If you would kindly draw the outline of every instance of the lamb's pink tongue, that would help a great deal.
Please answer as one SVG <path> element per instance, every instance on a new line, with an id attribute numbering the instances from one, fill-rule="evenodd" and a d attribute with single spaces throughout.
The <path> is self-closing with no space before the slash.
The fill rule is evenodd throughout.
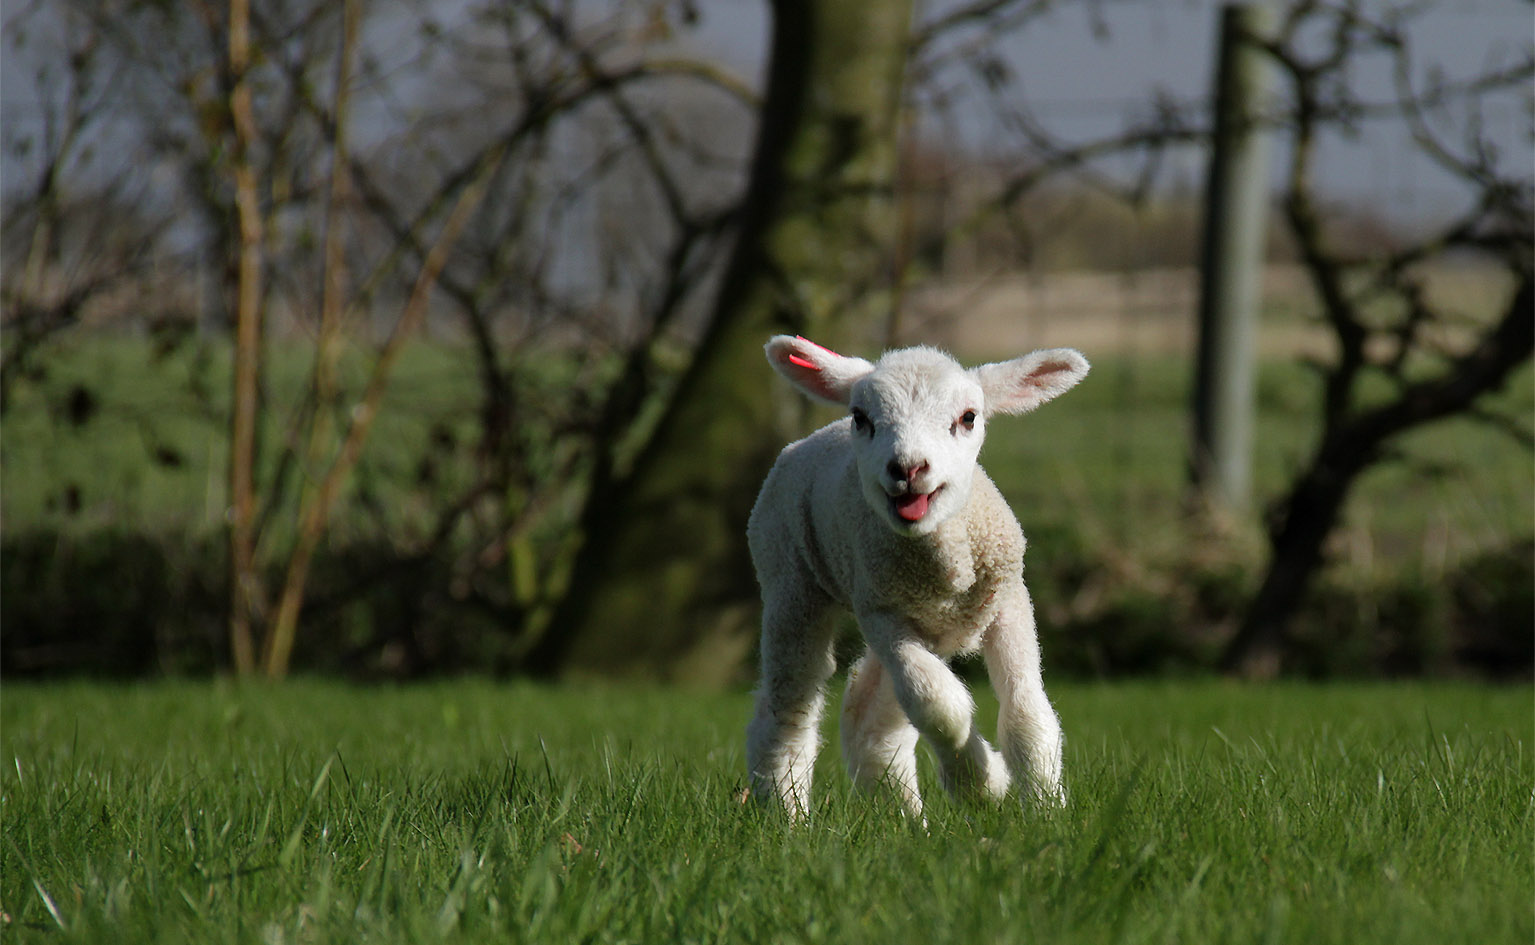
<path id="1" fill-rule="evenodd" d="M 894 498 L 894 504 L 898 515 L 903 519 L 910 522 L 917 522 L 924 517 L 928 509 L 930 495 L 926 494 L 919 494 L 910 493 Z"/>

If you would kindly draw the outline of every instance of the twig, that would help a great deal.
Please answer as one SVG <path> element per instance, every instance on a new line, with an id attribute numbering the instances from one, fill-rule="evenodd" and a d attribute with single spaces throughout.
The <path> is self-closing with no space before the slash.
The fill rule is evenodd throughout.
<path id="1" fill-rule="evenodd" d="M 426 256 L 411 295 L 377 359 L 361 399 L 353 409 L 348 430 L 337 455 L 316 489 L 311 502 L 300 511 L 299 535 L 289 564 L 282 594 L 271 632 L 265 664 L 268 676 L 279 677 L 286 673 L 312 556 L 327 525 L 333 503 L 361 454 L 395 365 L 407 339 L 415 332 L 425 315 L 430 294 L 456 240 L 481 201 L 488 182 L 507 151 L 504 144 L 488 151 L 460 196 Z"/>

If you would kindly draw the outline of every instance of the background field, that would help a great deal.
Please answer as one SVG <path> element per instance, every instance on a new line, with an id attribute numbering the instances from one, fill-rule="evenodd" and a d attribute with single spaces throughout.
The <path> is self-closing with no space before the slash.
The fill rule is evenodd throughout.
<path id="1" fill-rule="evenodd" d="M 207 671 L 226 664 L 224 505 L 228 350 L 217 340 L 158 351 L 150 339 L 96 335 L 72 337 L 52 353 L 45 377 L 19 386 L 7 410 L 0 450 L 3 469 L 5 666 L 8 673 L 89 672 L 112 674 Z M 1035 414 L 994 424 L 983 459 L 1030 536 L 1029 570 L 1055 672 L 1098 675 L 1209 667 L 1263 566 L 1262 511 L 1313 448 L 1317 378 L 1290 354 L 1265 359 L 1259 378 L 1254 513 L 1220 541 L 1191 528 L 1186 501 L 1190 364 L 1186 352 L 1115 345 L 1112 310 L 1089 307 L 1079 321 L 1094 371 L 1081 387 Z M 1535 483 L 1528 448 L 1488 425 L 1456 418 L 1406 439 L 1397 458 L 1367 475 L 1348 507 L 1325 572 L 1299 624 L 1294 669 L 1311 675 L 1529 673 Z M 369 445 L 320 555 L 297 655 L 300 668 L 370 675 L 400 673 L 386 658 L 405 641 L 416 656 L 409 672 L 515 670 L 519 642 L 513 620 L 456 589 L 466 583 L 505 588 L 505 568 L 477 565 L 476 525 L 432 545 L 436 523 L 477 481 L 476 391 L 465 348 L 441 341 L 409 347 Z M 573 364 L 546 357 L 519 366 L 514 375 L 524 412 L 510 435 L 527 440 L 534 466 L 561 447 L 558 406 L 573 395 Z M 274 345 L 265 464 L 274 465 L 310 366 L 304 348 Z M 529 556 L 545 560 L 567 541 L 580 503 L 580 478 L 554 483 L 538 468 L 527 469 L 549 509 L 527 539 Z M 269 566 L 290 546 L 297 486 L 267 519 Z M 1535 401 L 1535 374 L 1526 368 L 1490 408 L 1517 415 Z M 1165 311 L 1125 322 L 1183 336 L 1184 320 Z M 368 360 L 359 344 L 343 363 L 344 374 L 357 385 Z M 1275 331 L 1303 334 L 1303 322 L 1274 309 Z M 970 361 L 1016 353 L 995 348 L 964 351 Z M 1021 346 L 1061 341 L 1027 333 L 1005 342 Z M 1064 309 L 1046 313 L 1050 324 L 1076 317 Z"/>
<path id="2" fill-rule="evenodd" d="M 1195 288 L 1192 268 L 1126 274 L 1061 273 L 930 287 L 918 293 L 900 342 L 945 344 L 971 364 L 1053 345 L 1079 346 L 1094 364 L 1088 382 L 1035 415 L 993 425 L 985 463 L 1029 527 L 1105 529 L 1136 541 L 1180 531 L 1187 472 Z M 8 408 L 2 448 L 9 476 L 1 502 L 10 529 L 41 528 L 76 533 L 107 527 L 151 533 L 222 534 L 230 352 L 225 340 L 209 337 L 166 348 L 149 337 L 84 332 L 52 347 L 43 376 L 19 385 Z M 1473 419 L 1455 418 L 1406 438 L 1397 461 L 1368 476 L 1349 516 L 1354 542 L 1380 543 L 1387 558 L 1459 559 L 1530 535 L 1535 518 L 1530 450 L 1505 433 Z M 408 347 L 337 530 L 341 541 L 388 531 L 401 545 L 422 537 L 435 509 L 468 483 L 478 389 L 467 343 L 438 340 Z M 1321 384 L 1306 359 L 1330 357 L 1329 333 L 1305 309 L 1303 277 L 1288 267 L 1270 267 L 1262 328 L 1254 461 L 1256 503 L 1272 500 L 1313 448 Z M 528 437 L 553 447 L 561 432 L 537 427 L 542 403 L 580 395 L 571 385 L 585 352 L 549 350 L 511 361 Z M 270 346 L 268 460 L 274 460 L 310 378 L 313 351 L 296 337 Z M 1493 310 L 1505 288 L 1499 275 L 1472 268 L 1437 273 L 1432 293 L 1452 294 L 1483 315 Z M 1519 416 L 1535 405 L 1535 372 L 1527 367 L 1485 409 Z M 370 343 L 357 337 L 340 364 L 344 384 L 359 389 L 371 362 Z M 771 391 L 779 384 L 764 364 L 760 380 Z"/>
<path id="3" fill-rule="evenodd" d="M 931 832 L 904 823 L 889 804 L 851 797 L 832 751 L 823 752 L 813 824 L 797 831 L 736 798 L 743 784 L 741 738 L 749 697 L 647 688 L 549 688 L 467 681 L 393 689 L 302 681 L 279 689 L 202 683 L 6 685 L 0 801 L 6 826 L 0 866 L 4 938 L 20 942 L 1030 942 L 1525 943 L 1535 934 L 1531 689 L 1446 684 L 1276 685 L 1171 682 L 1051 687 L 1066 728 L 1071 805 L 1062 812 L 956 808 L 929 788 Z"/>

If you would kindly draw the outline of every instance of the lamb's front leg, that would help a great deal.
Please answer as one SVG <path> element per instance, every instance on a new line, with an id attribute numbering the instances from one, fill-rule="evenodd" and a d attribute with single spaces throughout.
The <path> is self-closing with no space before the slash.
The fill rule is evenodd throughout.
<path id="1" fill-rule="evenodd" d="M 1059 805 L 1065 803 L 1066 793 L 1062 781 L 1062 737 L 1058 718 L 1045 693 L 1042 682 L 1041 661 L 1032 606 L 1026 589 L 1020 584 L 1003 603 L 1001 610 L 983 639 L 983 649 L 989 675 L 1000 702 L 997 738 L 1007 762 L 1035 799 Z"/>
<path id="2" fill-rule="evenodd" d="M 824 684 L 835 668 L 833 637 L 820 617 L 821 606 L 809 604 L 801 597 L 786 600 L 770 599 L 765 603 L 761 645 L 762 674 L 753 717 L 747 732 L 747 762 L 752 791 L 759 800 L 779 803 L 794 821 L 808 816 L 813 768 L 819 744 L 819 726 L 824 703 Z"/>
<path id="3" fill-rule="evenodd" d="M 967 688 L 942 659 L 912 634 L 898 617 L 884 615 L 859 617 L 871 649 L 889 676 L 896 698 L 907 716 L 932 748 L 938 761 L 941 783 L 951 795 L 963 798 L 1000 798 L 1006 794 L 1010 779 L 1003 758 L 981 735 L 974 725 L 974 702 Z"/>

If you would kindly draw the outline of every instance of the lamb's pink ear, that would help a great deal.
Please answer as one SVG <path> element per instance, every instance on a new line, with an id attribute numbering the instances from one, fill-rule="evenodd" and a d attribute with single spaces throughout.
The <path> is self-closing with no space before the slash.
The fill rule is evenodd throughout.
<path id="1" fill-rule="evenodd" d="M 1085 377 L 1089 369 L 1087 359 L 1073 348 L 1040 350 L 1010 361 L 983 365 L 971 371 L 983 388 L 986 415 L 999 413 L 1018 414 L 1027 412 L 1068 390 Z"/>
<path id="2" fill-rule="evenodd" d="M 873 365 L 864 359 L 839 355 L 802 337 L 781 335 L 772 338 L 765 347 L 767 359 L 776 371 L 809 396 L 827 403 L 844 406 L 849 403 L 853 386 L 861 379 L 873 370 Z"/>

